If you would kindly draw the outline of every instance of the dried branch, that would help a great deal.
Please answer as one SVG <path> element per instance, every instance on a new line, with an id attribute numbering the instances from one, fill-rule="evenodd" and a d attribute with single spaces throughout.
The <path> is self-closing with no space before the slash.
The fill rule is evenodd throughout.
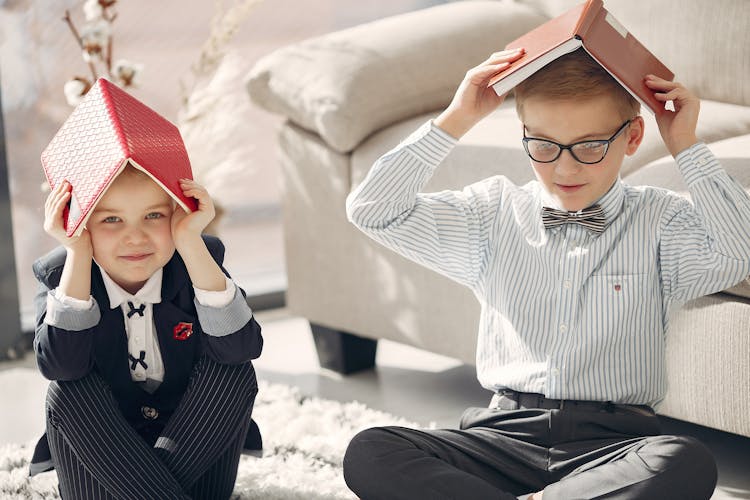
<path id="1" fill-rule="evenodd" d="M 110 79 L 125 87 L 134 85 L 138 75 L 142 72 L 143 65 L 125 60 L 113 60 L 114 46 L 112 26 L 118 15 L 114 7 L 118 0 L 87 0 L 82 7 L 87 21 L 80 30 L 76 26 L 68 10 L 66 10 L 63 19 L 67 24 L 81 51 L 84 59 L 90 69 L 93 79 L 90 83 L 87 78 L 78 76 L 67 81 L 64 86 L 64 93 L 69 104 L 73 106 L 77 105 L 91 86 L 98 78 L 98 72 L 103 72 Z"/>
<path id="2" fill-rule="evenodd" d="M 81 51 L 86 51 L 83 41 L 71 18 L 69 10 L 65 10 L 65 15 L 63 19 L 68 25 L 74 37 L 78 44 Z M 88 65 L 93 77 L 93 81 L 96 81 L 98 78 L 97 72 L 93 61 L 89 60 Z"/>
<path id="3" fill-rule="evenodd" d="M 181 100 L 182 106 L 186 106 L 191 95 L 201 79 L 212 74 L 221 62 L 226 52 L 226 46 L 232 39 L 253 8 L 263 0 L 235 0 L 235 4 L 225 11 L 222 0 L 214 0 L 214 14 L 210 23 L 211 27 L 209 37 L 203 44 L 197 61 L 191 65 L 192 78 L 190 84 L 185 83 L 182 78 L 179 83 L 182 95 Z"/>

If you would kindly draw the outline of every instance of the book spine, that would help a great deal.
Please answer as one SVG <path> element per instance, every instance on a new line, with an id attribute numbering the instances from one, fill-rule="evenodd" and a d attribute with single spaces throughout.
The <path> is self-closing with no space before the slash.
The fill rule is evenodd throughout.
<path id="1" fill-rule="evenodd" d="M 589 0 L 585 6 L 575 30 L 576 35 L 581 38 L 585 38 L 585 36 L 601 11 L 605 11 L 602 0 Z"/>
<path id="2" fill-rule="evenodd" d="M 643 80 L 646 74 L 650 73 L 672 81 L 673 73 L 607 12 L 603 11 L 599 15 L 583 39 L 584 48 L 622 85 L 650 108 L 653 113 L 658 114 L 663 112 L 663 104 L 655 99 L 652 92 L 645 84 Z"/>
<path id="3" fill-rule="evenodd" d="M 115 101 L 112 95 L 112 83 L 103 78 L 99 78 L 99 82 L 101 86 L 102 96 L 104 102 L 108 113 L 110 117 L 110 122 L 112 125 L 120 146 L 123 158 L 129 158 L 131 154 L 130 148 L 124 132 L 120 116 L 117 112 Z"/>

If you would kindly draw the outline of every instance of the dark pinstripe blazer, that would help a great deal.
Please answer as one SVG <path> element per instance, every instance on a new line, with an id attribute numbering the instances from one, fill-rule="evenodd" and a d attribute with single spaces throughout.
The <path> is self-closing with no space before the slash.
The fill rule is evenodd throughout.
<path id="1" fill-rule="evenodd" d="M 201 329 L 194 303 L 194 290 L 184 263 L 177 251 L 163 269 L 162 302 L 153 305 L 153 315 L 165 371 L 164 381 L 152 395 L 132 381 L 128 363 L 128 346 L 121 308 L 110 309 L 108 297 L 98 267 L 92 263 L 92 294 L 101 309 L 101 320 L 93 328 L 72 333 L 45 324 L 47 292 L 58 286 L 66 256 L 65 248 L 58 247 L 36 261 L 33 266 L 34 273 L 40 285 L 35 301 L 36 313 L 36 331 L 34 345 L 38 366 L 43 375 L 50 380 L 66 381 L 81 378 L 94 370 L 108 383 L 127 421 L 151 444 L 155 441 L 185 392 L 192 369 L 203 354 L 220 363 L 238 364 L 257 358 L 261 353 L 263 342 L 260 325 L 253 318 L 239 330 L 226 336 L 216 337 L 205 334 Z M 203 236 L 204 240 L 214 260 L 221 266 L 224 258 L 224 246 L 217 237 Z M 181 322 L 192 323 L 193 334 L 184 340 L 177 340 L 173 328 Z M 253 422 L 246 446 L 260 450 L 260 436 Z M 148 418 L 146 414 L 144 408 L 154 408 L 158 413 L 158 418 Z M 34 456 L 38 461 L 47 458 Z"/>

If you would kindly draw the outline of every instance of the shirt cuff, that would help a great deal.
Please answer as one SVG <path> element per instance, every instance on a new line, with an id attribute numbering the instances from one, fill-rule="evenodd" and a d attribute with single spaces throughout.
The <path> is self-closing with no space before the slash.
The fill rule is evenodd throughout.
<path id="1" fill-rule="evenodd" d="M 91 295 L 87 301 L 73 298 L 65 295 L 58 288 L 47 293 L 47 305 L 44 323 L 50 326 L 61 329 L 71 331 L 80 331 L 89 329 L 97 325 L 100 321 L 101 315 L 97 302 Z"/>
<path id="2" fill-rule="evenodd" d="M 235 293 L 235 283 L 229 278 L 225 276 L 225 290 L 221 291 L 209 291 L 194 287 L 195 296 L 199 303 L 205 306 L 217 308 L 221 308 L 226 306 L 233 300 Z"/>
<path id="3" fill-rule="evenodd" d="M 252 317 L 252 312 L 239 288 L 232 281 L 232 286 L 234 294 L 229 303 L 220 307 L 214 307 L 202 304 L 198 299 L 197 288 L 196 291 L 196 297 L 194 301 L 197 313 L 202 329 L 206 334 L 217 337 L 224 336 L 237 332 L 247 324 Z M 222 292 L 212 292 L 215 293 L 224 293 Z"/>
<path id="4" fill-rule="evenodd" d="M 724 172 L 720 163 L 707 146 L 703 142 L 699 142 L 678 153 L 675 157 L 678 167 L 681 171 L 687 185 L 689 186 L 707 177 Z"/>

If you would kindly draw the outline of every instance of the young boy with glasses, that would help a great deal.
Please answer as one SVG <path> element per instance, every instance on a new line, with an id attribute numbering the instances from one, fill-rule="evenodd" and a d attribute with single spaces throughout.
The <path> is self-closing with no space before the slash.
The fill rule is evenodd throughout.
<path id="1" fill-rule="evenodd" d="M 343 462 L 347 485 L 363 500 L 384 499 L 647 498 L 709 499 L 716 484 L 716 466 L 708 450 L 694 438 L 662 435 L 653 409 L 666 394 L 665 341 L 670 306 L 735 285 L 750 273 L 750 199 L 695 134 L 700 100 L 680 84 L 644 74 L 645 82 L 660 102 L 673 101 L 675 111 L 656 116 L 662 138 L 689 186 L 692 203 L 664 189 L 628 186 L 618 178 L 623 158 L 636 152 L 645 132 L 638 102 L 581 49 L 560 58 L 515 87 L 517 113 L 524 126 L 524 146 L 538 180 L 518 187 L 502 176 L 488 178 L 458 191 L 419 192 L 459 138 L 503 102 L 486 83 L 523 53 L 519 50 L 499 52 L 468 72 L 447 109 L 377 161 L 362 184 L 348 196 L 347 211 L 351 221 L 378 242 L 471 288 L 482 305 L 476 366 L 481 385 L 495 393 L 489 408 L 468 408 L 458 429 L 424 430 L 389 427 L 367 429 L 352 439 Z"/>

